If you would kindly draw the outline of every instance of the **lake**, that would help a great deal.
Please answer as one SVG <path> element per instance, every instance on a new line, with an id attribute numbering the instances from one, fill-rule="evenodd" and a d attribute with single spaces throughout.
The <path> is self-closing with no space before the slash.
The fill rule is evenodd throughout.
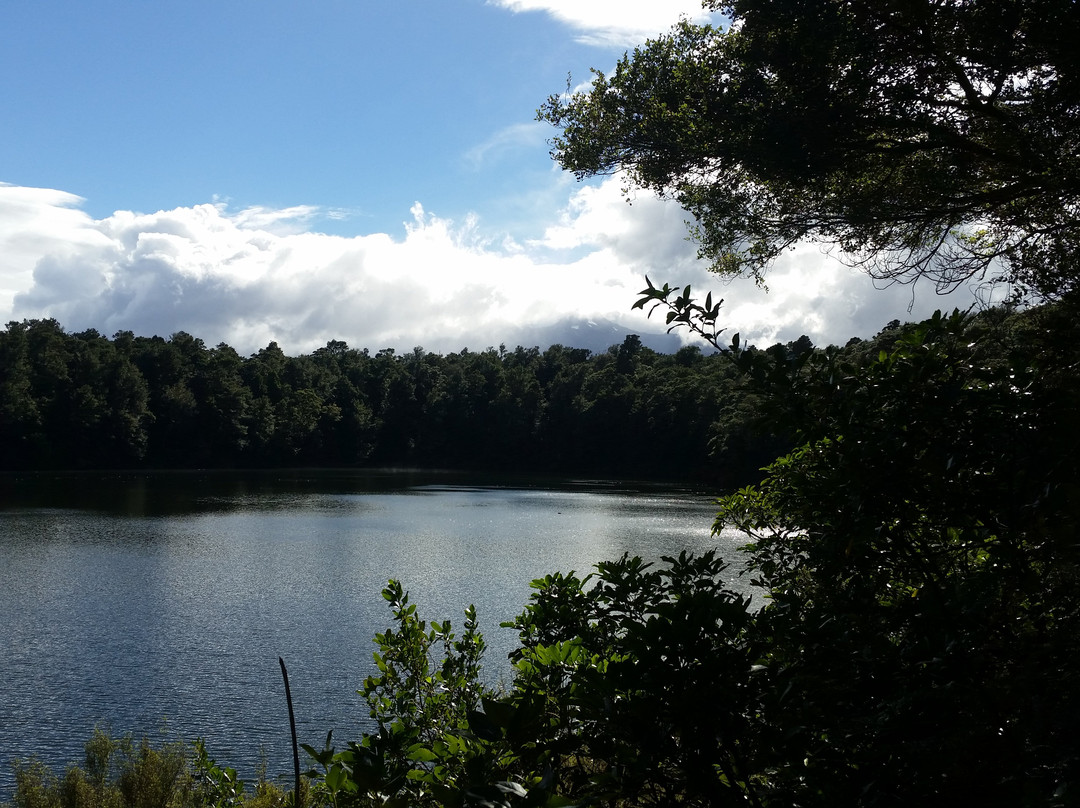
<path id="1" fill-rule="evenodd" d="M 0 800 L 11 799 L 11 759 L 35 755 L 56 768 L 82 760 L 82 746 L 97 725 L 154 739 L 205 739 L 210 755 L 250 776 L 263 757 L 272 776 L 291 772 L 288 720 L 278 656 L 288 665 L 300 740 L 319 747 L 331 727 L 340 741 L 357 738 L 369 719 L 357 690 L 373 670 L 371 637 L 388 626 L 389 610 L 380 593 L 388 578 L 400 579 L 424 617 L 461 623 L 463 607 L 475 603 L 488 645 L 484 675 L 492 684 L 508 679 L 507 653 L 514 647 L 515 634 L 497 625 L 521 612 L 533 579 L 557 570 L 586 572 L 597 562 L 630 553 L 647 559 L 716 547 L 733 560 L 739 535 L 710 535 L 716 505 L 708 494 L 668 486 L 591 481 L 480 478 L 451 473 L 292 471 L 253 473 L 60 474 L 0 478 Z M 749 590 L 747 582 L 735 578 L 733 588 Z"/>

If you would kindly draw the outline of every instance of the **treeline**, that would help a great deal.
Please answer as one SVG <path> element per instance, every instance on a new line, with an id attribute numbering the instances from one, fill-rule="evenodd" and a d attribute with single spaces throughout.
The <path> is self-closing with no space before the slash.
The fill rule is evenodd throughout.
<path id="1" fill-rule="evenodd" d="M 792 417 L 762 409 L 762 395 L 727 353 L 704 353 L 693 345 L 667 355 L 644 346 L 635 334 L 602 353 L 562 346 L 469 351 L 440 355 L 417 348 L 401 355 L 388 348 L 373 354 L 335 340 L 307 355 L 288 357 L 275 342 L 246 358 L 224 343 L 211 347 L 186 332 L 145 338 L 122 330 L 109 339 L 93 329 L 69 334 L 55 319 L 10 322 L 0 336 L 0 468 L 8 470 L 107 468 L 224 468 L 401 466 L 552 473 L 599 473 L 702 480 L 726 488 L 758 480 L 761 467 L 793 447 Z M 872 340 L 851 339 L 839 354 L 853 362 L 890 348 L 904 329 L 893 320 Z M 760 351 L 761 361 L 777 370 L 816 349 L 806 337 Z"/>
<path id="2" fill-rule="evenodd" d="M 167 468 L 401 465 L 546 472 L 614 472 L 740 482 L 783 449 L 784 438 L 759 433 L 729 357 L 686 347 L 674 354 L 655 353 L 632 335 L 602 354 L 569 347 L 493 349 L 437 355 L 418 348 L 402 355 L 389 348 L 373 354 L 335 340 L 308 355 L 289 357 L 274 343 L 246 358 L 224 343 L 212 348 L 188 333 L 143 338 L 122 330 L 109 339 L 93 329 L 69 334 L 53 319 L 10 322 L 0 336 L 0 464 L 5 469 L 88 468 Z M 777 351 L 808 350 L 811 344 L 805 338 Z"/>

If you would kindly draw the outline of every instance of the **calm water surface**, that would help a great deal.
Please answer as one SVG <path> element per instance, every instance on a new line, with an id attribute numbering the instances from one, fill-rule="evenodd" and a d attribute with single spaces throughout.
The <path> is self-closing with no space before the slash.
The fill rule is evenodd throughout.
<path id="1" fill-rule="evenodd" d="M 506 678 L 514 634 L 497 626 L 520 612 L 529 595 L 529 581 L 556 570 L 588 571 L 596 562 L 629 553 L 649 558 L 717 547 L 731 558 L 739 537 L 709 535 L 715 507 L 709 495 L 662 487 L 595 483 L 510 481 L 496 487 L 455 475 L 304 472 L 239 476 L 226 474 L 75 475 L 0 481 L 0 800 L 11 799 L 11 759 L 36 755 L 57 768 L 82 759 L 82 746 L 97 724 L 121 733 L 178 739 L 205 738 L 211 755 L 249 775 L 263 755 L 273 776 L 291 770 L 287 712 L 277 657 L 283 656 L 289 668 L 300 741 L 319 746 L 330 728 L 340 740 L 354 738 L 366 727 L 366 709 L 355 692 L 373 669 L 371 636 L 388 626 L 389 611 L 379 592 L 389 577 L 401 579 L 424 617 L 461 623 L 463 606 L 475 604 L 489 644 L 485 676 L 494 683 Z"/>

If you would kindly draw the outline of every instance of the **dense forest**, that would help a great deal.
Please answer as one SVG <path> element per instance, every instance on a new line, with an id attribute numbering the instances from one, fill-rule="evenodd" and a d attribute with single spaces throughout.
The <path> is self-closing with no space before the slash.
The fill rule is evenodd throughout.
<path id="1" fill-rule="evenodd" d="M 635 334 L 600 355 L 569 347 L 496 349 L 440 355 L 418 348 L 402 355 L 389 348 L 373 354 L 335 340 L 308 355 L 289 357 L 274 342 L 246 359 L 224 343 L 212 348 L 187 332 L 164 339 L 119 332 L 111 340 L 92 330 L 69 334 L 53 319 L 9 323 L 0 336 L 0 464 L 7 469 L 274 467 L 287 466 L 407 466 L 547 472 L 617 472 L 647 476 L 743 481 L 783 448 L 784 436 L 762 433 L 730 357 L 688 346 L 673 354 L 660 354 L 642 345 Z M 812 345 L 807 338 L 769 350 L 777 355 L 807 351 Z"/>

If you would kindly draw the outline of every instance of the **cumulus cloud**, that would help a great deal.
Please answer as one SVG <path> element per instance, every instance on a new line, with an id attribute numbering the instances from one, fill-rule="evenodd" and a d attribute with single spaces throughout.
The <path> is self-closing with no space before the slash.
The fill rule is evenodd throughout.
<path id="1" fill-rule="evenodd" d="M 640 276 L 647 274 L 655 284 L 691 285 L 703 295 L 708 291 L 725 300 L 720 321 L 727 326 L 727 336 L 738 332 L 744 342 L 765 345 L 794 340 L 806 334 L 818 345 L 844 344 L 850 337 L 871 337 L 892 319 L 915 320 L 930 316 L 937 309 L 967 308 L 984 300 L 972 287 L 962 287 L 948 295 L 938 294 L 932 283 L 882 285 L 813 244 L 802 244 L 779 259 L 767 275 L 767 290 L 748 279 L 722 280 L 708 271 L 688 237 L 687 213 L 673 203 L 643 192 L 628 202 L 623 195 L 621 177 L 612 177 L 597 185 L 584 187 L 573 195 L 558 224 L 548 228 L 534 246 L 588 253 L 593 258 L 604 256 L 613 264 L 630 267 Z"/>
<path id="2" fill-rule="evenodd" d="M 0 238 L 0 312 L 11 311 L 15 295 L 32 284 L 34 268 L 44 255 L 64 256 L 104 247 L 109 241 L 77 207 L 81 199 L 75 195 L 57 190 L 21 187 L 0 183 L 0 228 L 4 234 Z"/>
<path id="3" fill-rule="evenodd" d="M 627 302 L 641 282 L 629 268 L 612 267 L 589 256 L 570 262 L 550 263 L 515 248 L 491 247 L 474 220 L 454 224 L 414 206 L 398 237 L 380 233 L 349 238 L 310 232 L 287 232 L 311 211 L 230 210 L 217 203 L 146 214 L 122 211 L 96 221 L 77 209 L 78 198 L 61 192 L 5 186 L 0 195 L 0 287 L 6 291 L 6 319 L 54 317 L 71 331 L 94 327 L 107 335 L 119 330 L 167 336 L 183 329 L 213 344 L 222 340 L 247 353 L 275 340 L 293 352 L 309 351 L 331 339 L 343 339 L 358 347 L 424 347 L 444 351 L 495 345 L 523 326 L 551 326 L 567 318 L 608 318 L 634 325 Z"/>
<path id="4" fill-rule="evenodd" d="M 653 0 L 647 3 L 628 3 L 617 0 L 493 0 L 495 4 L 515 12 L 542 12 L 547 13 L 579 32 L 578 41 L 590 44 L 628 48 L 640 44 L 644 39 L 664 33 L 683 16 L 699 21 L 707 20 L 710 15 L 703 11 L 702 3 L 691 0 Z"/>
<path id="5" fill-rule="evenodd" d="M 656 283 L 691 284 L 726 297 L 724 320 L 747 341 L 764 345 L 808 335 L 819 345 L 873 334 L 892 318 L 906 319 L 912 289 L 877 290 L 869 279 L 808 246 L 784 256 L 770 277 L 769 294 L 742 280 L 722 286 L 706 270 L 686 236 L 685 214 L 675 205 L 644 194 L 629 205 L 622 197 L 618 178 L 575 188 L 559 221 L 534 240 L 511 240 L 487 232 L 476 218 L 454 223 L 414 206 L 400 233 L 342 237 L 301 229 L 315 212 L 307 208 L 230 210 L 220 202 L 146 214 L 122 211 L 96 221 L 79 209 L 77 196 L 54 190 L 0 185 L 0 313 L 9 319 L 54 317 L 70 330 L 94 328 L 109 335 L 119 330 L 166 336 L 181 330 L 249 354 L 275 340 L 291 353 L 306 352 L 338 338 L 356 347 L 408 349 L 416 345 L 442 352 L 515 342 L 519 334 L 557 334 L 560 326 L 602 321 L 635 333 L 663 332 L 663 324 L 630 309 L 647 273 Z M 971 296 L 945 301 L 916 286 L 912 316 L 922 317 L 944 304 L 966 306 Z"/>

